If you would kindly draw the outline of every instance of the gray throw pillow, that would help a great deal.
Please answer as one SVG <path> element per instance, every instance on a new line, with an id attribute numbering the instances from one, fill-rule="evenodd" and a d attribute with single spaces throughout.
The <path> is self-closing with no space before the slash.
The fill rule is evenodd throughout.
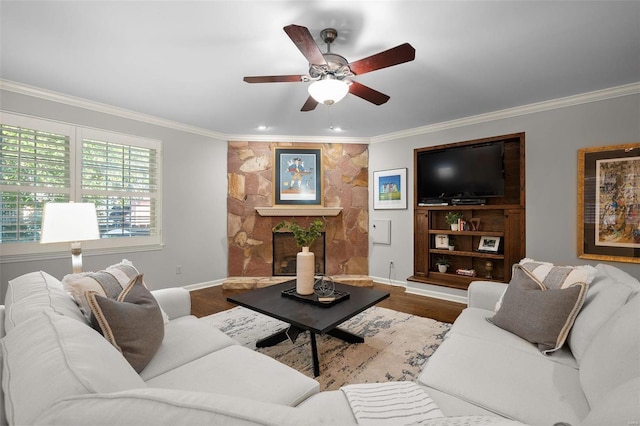
<path id="1" fill-rule="evenodd" d="M 115 348 L 119 350 L 136 371 L 140 373 L 156 353 L 164 337 L 164 322 L 160 308 L 156 300 L 143 283 L 142 273 L 131 280 L 115 300 L 91 291 L 86 293 L 87 300 L 93 314 L 91 319 L 93 327 L 101 331 L 103 335 Z"/>
<path id="2" fill-rule="evenodd" d="M 588 284 L 580 282 L 574 283 L 570 287 L 559 289 L 548 289 L 528 271 L 520 265 L 515 265 L 513 277 L 504 294 L 502 305 L 493 317 L 488 320 L 494 324 L 532 343 L 537 344 L 540 351 L 545 354 L 551 353 L 561 348 L 565 341 L 584 300 Z"/>

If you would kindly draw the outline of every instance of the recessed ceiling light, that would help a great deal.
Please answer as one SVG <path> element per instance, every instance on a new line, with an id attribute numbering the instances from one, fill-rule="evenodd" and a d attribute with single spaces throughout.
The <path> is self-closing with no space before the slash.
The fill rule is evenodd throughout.
<path id="1" fill-rule="evenodd" d="M 257 128 L 258 130 L 263 131 L 268 129 L 268 126 L 264 125 L 259 125 Z"/>
<path id="2" fill-rule="evenodd" d="M 337 126 L 331 126 L 330 129 L 331 130 L 335 132 L 341 132 L 343 129 L 341 127 Z"/>

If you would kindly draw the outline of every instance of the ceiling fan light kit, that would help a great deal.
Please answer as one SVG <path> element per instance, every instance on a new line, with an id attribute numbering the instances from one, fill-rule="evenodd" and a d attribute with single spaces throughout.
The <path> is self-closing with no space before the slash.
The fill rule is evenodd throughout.
<path id="1" fill-rule="evenodd" d="M 300 111 L 313 111 L 319 103 L 330 105 L 337 103 L 350 93 L 376 105 L 380 105 L 390 100 L 388 96 L 351 79 L 365 73 L 411 61 L 415 59 L 415 50 L 410 44 L 406 43 L 351 63 L 342 56 L 331 52 L 330 45 L 338 36 L 338 31 L 332 28 L 327 28 L 321 31 L 320 37 L 327 45 L 327 53 L 322 53 L 307 28 L 292 24 L 283 28 L 292 41 L 309 62 L 309 75 L 292 75 L 244 77 L 244 81 L 248 83 L 299 82 L 312 82 L 308 88 L 309 97 L 304 104 Z"/>
<path id="2" fill-rule="evenodd" d="M 349 91 L 348 85 L 345 81 L 336 79 L 329 74 L 321 79 L 314 82 L 308 87 L 308 93 L 318 102 L 329 106 L 342 100 L 346 96 Z"/>

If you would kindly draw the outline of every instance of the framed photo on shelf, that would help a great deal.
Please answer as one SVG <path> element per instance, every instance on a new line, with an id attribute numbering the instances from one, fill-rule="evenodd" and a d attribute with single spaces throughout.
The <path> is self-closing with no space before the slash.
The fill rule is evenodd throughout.
<path id="1" fill-rule="evenodd" d="M 374 209 L 407 209 L 407 168 L 394 169 L 373 172 L 374 182 L 374 199 L 373 205 Z"/>
<path id="2" fill-rule="evenodd" d="M 311 149 L 301 148 L 274 148 L 274 204 L 279 205 L 322 205 L 322 148 Z"/>
<path id="3" fill-rule="evenodd" d="M 578 157 L 578 258 L 634 263 L 640 263 L 640 143 L 587 148 L 579 149 Z"/>
<path id="4" fill-rule="evenodd" d="M 449 247 L 449 236 L 445 234 L 436 234 L 435 237 L 435 248 L 438 249 L 448 249 Z"/>
<path id="5" fill-rule="evenodd" d="M 500 244 L 501 237 L 485 236 L 481 236 L 478 249 L 479 252 L 492 253 L 498 253 Z"/>

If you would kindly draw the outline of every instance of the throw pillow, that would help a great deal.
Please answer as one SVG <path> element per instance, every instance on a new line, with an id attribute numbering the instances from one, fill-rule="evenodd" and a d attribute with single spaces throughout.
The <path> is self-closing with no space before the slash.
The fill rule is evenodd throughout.
<path id="1" fill-rule="evenodd" d="M 505 292 L 502 305 L 493 317 L 489 319 L 495 325 L 515 334 L 532 343 L 537 344 L 540 351 L 545 354 L 551 353 L 561 348 L 565 341 L 576 317 L 584 301 L 587 288 L 587 283 L 578 282 L 567 288 L 555 288 L 549 289 L 522 265 L 515 265 L 512 279 Z"/>
<path id="2" fill-rule="evenodd" d="M 115 300 L 102 296 L 94 291 L 87 291 L 86 297 L 93 314 L 92 323 L 114 347 L 120 351 L 135 370 L 139 373 L 145 368 L 158 349 L 164 337 L 164 324 L 161 310 L 154 297 L 143 284 L 142 273 L 130 281 Z"/>
<path id="3" fill-rule="evenodd" d="M 78 274 L 70 274 L 63 277 L 62 283 L 65 290 L 71 294 L 83 313 L 87 321 L 91 322 L 91 309 L 88 304 L 85 295 L 85 291 L 93 291 L 103 296 L 116 299 L 123 289 L 131 280 L 139 275 L 139 272 L 130 261 L 124 259 L 119 263 L 108 267 L 104 270 L 96 272 L 86 272 Z"/>
<path id="4" fill-rule="evenodd" d="M 590 265 L 568 266 L 559 266 L 552 263 L 537 261 L 530 258 L 523 258 L 514 268 L 518 265 L 531 272 L 536 279 L 544 284 L 547 289 L 556 289 L 567 288 L 577 283 L 591 284 L 596 274 L 596 269 Z M 504 294 L 496 304 L 495 311 L 499 311 Z M 514 269 L 512 276 L 516 273 Z"/>
<path id="5" fill-rule="evenodd" d="M 529 258 L 523 258 L 519 264 L 525 269 L 531 272 L 536 279 L 541 282 L 549 289 L 558 289 L 567 288 L 577 283 L 584 283 L 587 285 L 591 284 L 596 274 L 596 268 L 590 265 L 568 266 L 559 266 L 552 263 L 536 261 Z"/>
<path id="6" fill-rule="evenodd" d="M 63 277 L 62 283 L 65 290 L 71 294 L 85 317 L 88 323 L 91 323 L 91 319 L 92 311 L 88 304 L 85 294 L 88 291 L 94 291 L 101 295 L 112 299 L 116 299 L 123 289 L 133 278 L 137 277 L 140 273 L 130 261 L 123 259 L 120 263 L 112 265 L 101 271 L 95 272 L 86 272 L 78 274 L 69 274 Z M 165 324 L 169 322 L 169 316 L 162 310 L 163 319 Z"/>

